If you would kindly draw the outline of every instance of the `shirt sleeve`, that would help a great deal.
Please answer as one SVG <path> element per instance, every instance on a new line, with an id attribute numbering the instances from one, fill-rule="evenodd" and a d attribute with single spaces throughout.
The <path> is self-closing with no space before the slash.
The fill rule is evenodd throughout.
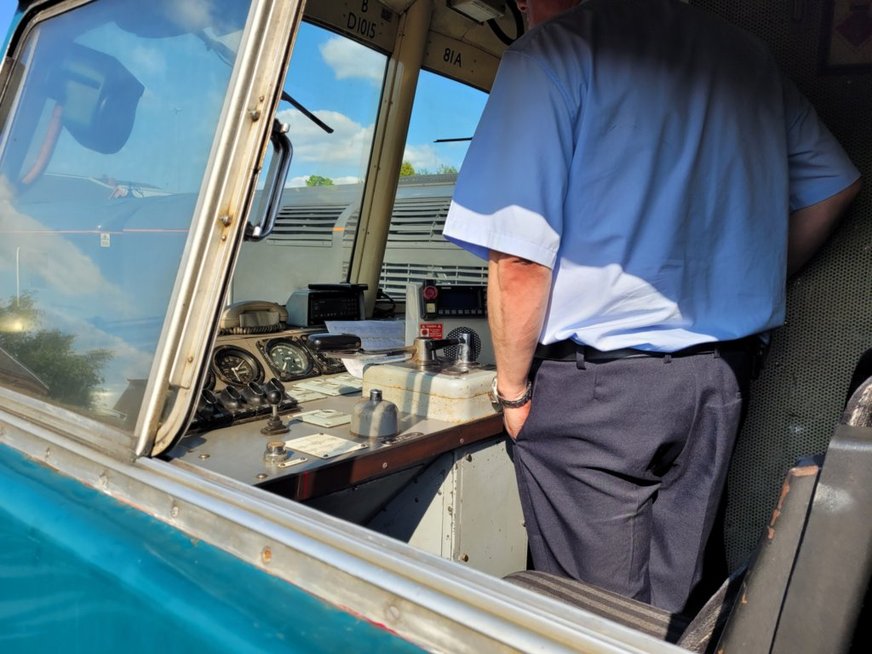
<path id="1" fill-rule="evenodd" d="M 834 195 L 858 179 L 860 174 L 838 142 L 819 118 L 811 103 L 802 95 L 790 80 L 784 79 L 784 90 L 789 170 L 789 199 L 791 212 L 813 205 Z"/>
<path id="2" fill-rule="evenodd" d="M 555 265 L 563 224 L 563 207 L 573 150 L 573 128 L 576 111 L 572 108 L 568 93 L 536 58 L 526 53 L 508 50 L 504 55 L 492 90 L 462 167 L 443 233 L 447 239 L 483 258 L 492 250 L 524 258 L 551 268 Z"/>

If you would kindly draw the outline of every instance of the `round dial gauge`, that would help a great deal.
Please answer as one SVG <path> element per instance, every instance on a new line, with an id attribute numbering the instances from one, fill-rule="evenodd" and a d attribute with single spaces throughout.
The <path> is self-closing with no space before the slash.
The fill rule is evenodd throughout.
<path id="1" fill-rule="evenodd" d="M 281 380 L 286 380 L 308 374 L 312 368 L 312 360 L 308 354 L 302 346 L 287 340 L 275 340 L 268 343 L 266 347 L 266 354 L 271 364 L 279 375 Z"/>
<path id="2" fill-rule="evenodd" d="M 263 370 L 261 366 L 253 356 L 240 348 L 232 347 L 224 347 L 215 351 L 213 362 L 218 377 L 227 384 L 236 385 L 244 385 L 250 382 L 260 382 L 263 378 Z"/>

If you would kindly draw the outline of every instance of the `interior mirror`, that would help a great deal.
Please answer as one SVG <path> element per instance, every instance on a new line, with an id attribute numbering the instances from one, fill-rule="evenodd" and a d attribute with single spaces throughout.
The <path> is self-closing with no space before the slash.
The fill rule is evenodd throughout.
<path id="1" fill-rule="evenodd" d="M 132 130 L 139 100 L 145 87 L 114 57 L 77 44 L 70 44 L 60 59 L 56 84 L 58 102 L 63 110 L 62 124 L 79 143 L 85 147 L 104 154 L 112 154 L 119 151 L 126 143 Z"/>

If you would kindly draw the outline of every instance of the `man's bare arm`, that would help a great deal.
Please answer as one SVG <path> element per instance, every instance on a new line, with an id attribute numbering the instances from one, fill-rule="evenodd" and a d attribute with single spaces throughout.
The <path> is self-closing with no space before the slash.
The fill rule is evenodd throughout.
<path id="1" fill-rule="evenodd" d="M 502 396 L 509 399 L 517 398 L 524 392 L 533 356 L 544 321 L 552 280 L 552 272 L 549 268 L 522 258 L 491 251 L 489 259 L 488 298 L 489 325 L 493 341 L 497 369 L 498 389 Z M 523 426 L 530 409 L 530 403 L 516 409 L 505 409 L 504 418 L 507 431 L 513 439 Z"/>
<path id="2" fill-rule="evenodd" d="M 788 275 L 792 275 L 802 268 L 825 241 L 835 227 L 840 217 L 859 191 L 861 184 L 859 180 L 827 199 L 793 213 L 790 218 L 788 242 Z"/>

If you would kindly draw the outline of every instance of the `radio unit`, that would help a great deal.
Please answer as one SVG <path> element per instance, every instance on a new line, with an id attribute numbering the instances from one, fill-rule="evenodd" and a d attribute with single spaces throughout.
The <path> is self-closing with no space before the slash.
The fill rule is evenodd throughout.
<path id="1" fill-rule="evenodd" d="M 287 301 L 288 324 L 303 327 L 322 325 L 328 320 L 362 320 L 365 314 L 363 291 L 368 287 L 364 284 L 310 284 L 308 288 L 294 291 Z"/>
<path id="2" fill-rule="evenodd" d="M 428 320 L 447 317 L 456 318 L 483 318 L 487 316 L 487 300 L 486 285 L 438 285 L 431 281 L 427 281 L 421 286 L 420 295 L 421 318 Z"/>

